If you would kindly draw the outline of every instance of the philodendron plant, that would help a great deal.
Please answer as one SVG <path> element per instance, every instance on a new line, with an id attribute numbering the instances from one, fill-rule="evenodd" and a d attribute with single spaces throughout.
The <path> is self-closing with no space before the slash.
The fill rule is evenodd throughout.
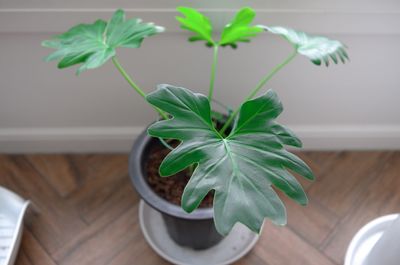
<path id="1" fill-rule="evenodd" d="M 274 91 L 270 90 L 256 97 L 259 92 L 272 77 L 299 54 L 309 58 L 315 65 L 344 62 L 348 59 L 345 47 L 341 42 L 322 37 L 314 36 L 288 28 L 273 26 L 251 25 L 256 13 L 250 8 L 246 7 L 237 12 L 233 20 L 222 29 L 219 39 L 214 39 L 213 28 L 209 18 L 194 9 L 186 7 L 177 7 L 182 16 L 176 17 L 182 28 L 193 33 L 188 41 L 204 41 L 213 51 L 209 92 L 207 96 L 193 92 L 186 88 L 163 84 L 159 85 L 155 91 L 147 94 L 135 83 L 117 60 L 116 49 L 120 47 L 139 48 L 144 38 L 165 31 L 162 27 L 149 23 L 144 23 L 139 19 L 125 19 L 124 11 L 117 9 L 110 21 L 98 20 L 92 24 L 80 24 L 48 41 L 43 41 L 43 46 L 56 49 L 46 60 L 59 60 L 58 67 L 64 68 L 79 64 L 77 75 L 86 70 L 99 67 L 111 59 L 118 70 L 127 81 L 160 115 L 160 120 L 148 127 L 148 134 L 163 140 L 174 139 L 180 141 L 179 145 L 171 151 L 163 161 L 159 170 L 161 176 L 170 176 L 189 167 L 192 168 L 192 175 L 182 195 L 182 208 L 189 213 L 196 209 L 207 194 L 214 189 L 214 218 L 216 227 L 219 233 L 226 235 L 236 222 L 241 222 L 255 232 L 260 231 L 264 218 L 268 218 L 276 224 L 282 225 L 286 224 L 286 213 L 284 205 L 272 187 L 273 186 L 301 205 L 306 205 L 308 201 L 304 191 L 291 172 L 294 172 L 310 180 L 314 179 L 313 173 L 303 161 L 293 154 L 285 150 L 284 146 L 301 147 L 301 142 L 292 131 L 274 121 L 283 110 L 282 105 Z M 293 46 L 293 52 L 280 64 L 267 73 L 245 99 L 241 105 L 226 116 L 220 114 L 212 109 L 214 84 L 219 48 L 228 46 L 236 49 L 240 42 L 247 42 L 264 32 L 280 35 Z"/>

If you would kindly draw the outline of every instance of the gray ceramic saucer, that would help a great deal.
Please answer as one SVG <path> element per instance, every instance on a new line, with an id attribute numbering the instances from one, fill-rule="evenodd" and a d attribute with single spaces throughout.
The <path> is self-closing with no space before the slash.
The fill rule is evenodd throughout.
<path id="1" fill-rule="evenodd" d="M 168 261 L 178 265 L 225 265 L 230 264 L 238 260 L 248 253 L 256 243 L 259 236 L 252 232 L 246 227 L 240 224 L 236 224 L 229 235 L 219 243 L 213 247 L 205 250 L 195 250 L 183 247 L 178 245 L 170 238 L 168 234 L 160 213 L 153 209 L 141 200 L 139 207 L 139 217 L 141 229 L 149 245 L 162 257 Z"/>

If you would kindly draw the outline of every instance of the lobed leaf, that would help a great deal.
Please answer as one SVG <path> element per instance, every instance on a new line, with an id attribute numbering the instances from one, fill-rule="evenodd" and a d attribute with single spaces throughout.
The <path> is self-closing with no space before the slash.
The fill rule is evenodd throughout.
<path id="1" fill-rule="evenodd" d="M 263 31 L 260 27 L 250 25 L 255 17 L 255 13 L 253 9 L 246 7 L 239 10 L 232 21 L 224 27 L 220 40 L 216 41 L 212 38 L 213 30 L 210 19 L 195 9 L 186 7 L 178 7 L 177 10 L 185 17 L 175 17 L 180 23 L 182 28 L 191 31 L 196 34 L 189 38 L 189 41 L 206 41 L 206 46 L 225 46 L 229 45 L 233 48 L 237 48 L 237 42 L 249 42 L 251 38 L 256 36 Z"/>
<path id="2" fill-rule="evenodd" d="M 240 10 L 236 15 L 234 19 L 224 28 L 221 36 L 221 40 L 219 41 L 219 45 L 224 46 L 229 45 L 233 48 L 237 48 L 237 42 L 250 42 L 250 38 L 257 36 L 263 30 L 259 27 L 250 25 L 255 17 L 255 11 L 249 7 L 245 7 Z"/>
<path id="3" fill-rule="evenodd" d="M 211 190 L 215 190 L 214 201 L 214 217 L 217 230 L 224 235 L 228 233 L 236 222 L 241 222 L 255 232 L 259 232 L 265 217 L 271 219 L 274 223 L 282 225 L 286 223 L 286 214 L 284 205 L 271 186 L 273 185 L 284 192 L 288 196 L 300 204 L 307 204 L 307 198 L 301 186 L 288 170 L 295 172 L 309 179 L 314 179 L 313 174 L 306 164 L 297 157 L 284 149 L 284 145 L 300 146 L 301 142 L 293 133 L 274 121 L 282 111 L 282 106 L 275 92 L 271 90 L 261 97 L 246 102 L 242 105 L 233 129 L 227 137 L 222 137 L 213 126 L 211 115 L 210 103 L 206 97 L 200 94 L 196 94 L 187 89 L 168 85 L 159 85 L 157 90 L 147 95 L 147 101 L 153 105 L 171 114 L 172 119 L 157 122 L 148 128 L 148 133 L 154 137 L 171 138 L 180 140 L 181 144 L 168 154 L 160 166 L 160 175 L 167 176 L 174 174 L 193 164 L 198 164 L 185 189 L 182 198 L 182 206 L 185 211 L 190 212 L 197 208 L 202 200 Z"/>
<path id="4" fill-rule="evenodd" d="M 345 45 L 340 42 L 336 40 L 332 40 L 325 37 L 317 36 L 312 36 L 300 31 L 298 31 L 288 28 L 278 26 L 272 27 L 262 26 L 258 26 L 271 33 L 281 35 L 292 44 L 296 48 L 298 53 L 303 55 L 309 58 L 314 64 L 319 65 L 323 62 L 327 66 L 329 66 L 329 61 L 332 60 L 336 65 L 339 60 L 344 64 L 346 60 L 350 60 L 345 49 Z"/>
<path id="5" fill-rule="evenodd" d="M 178 7 L 177 10 L 185 17 L 175 17 L 180 23 L 182 28 L 193 32 L 196 34 L 189 38 L 189 41 L 195 41 L 204 40 L 208 46 L 212 46 L 216 44 L 212 38 L 212 26 L 210 21 L 208 17 L 204 16 L 203 14 L 199 12 L 195 9 L 186 7 Z"/>
<path id="6" fill-rule="evenodd" d="M 69 67 L 78 64 L 83 64 L 77 69 L 77 74 L 89 69 L 100 67 L 102 65 L 115 55 L 117 47 L 139 48 L 144 38 L 155 34 L 164 30 L 162 27 L 158 27 L 151 23 L 143 23 L 138 19 L 132 19 L 126 20 L 124 11 L 120 9 L 115 12 L 109 22 L 102 20 L 98 20 L 92 24 L 80 24 L 70 29 L 64 33 L 56 36 L 51 40 L 43 41 L 42 46 L 55 49 L 57 50 L 45 58 L 46 61 L 59 60 L 58 67 L 63 68 Z"/>

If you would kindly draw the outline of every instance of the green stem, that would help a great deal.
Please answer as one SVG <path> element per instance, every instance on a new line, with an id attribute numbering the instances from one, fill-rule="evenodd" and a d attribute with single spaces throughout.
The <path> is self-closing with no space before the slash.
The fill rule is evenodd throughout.
<path id="1" fill-rule="evenodd" d="M 278 72 L 285 66 L 293 60 L 297 54 L 297 49 L 295 48 L 293 52 L 281 63 L 272 69 L 257 85 L 250 93 L 246 98 L 245 101 L 247 101 L 253 98 L 266 83 Z M 231 114 L 226 122 L 220 131 L 220 134 L 223 134 L 228 127 L 230 126 L 240 109 L 240 107 L 239 107 Z"/>
<path id="2" fill-rule="evenodd" d="M 209 90 L 208 98 L 211 103 L 211 101 L 213 96 L 214 86 L 216 71 L 217 64 L 218 60 L 218 45 L 216 44 L 215 43 L 213 57 L 213 61 L 211 70 L 211 74 Z"/>
<path id="3" fill-rule="evenodd" d="M 113 55 L 112 60 L 115 66 L 119 71 L 121 74 L 129 84 L 131 87 L 135 89 L 135 91 L 145 99 L 146 97 L 146 93 L 135 83 L 122 66 L 117 59 L 115 55 L 114 57 Z M 168 117 L 165 112 L 156 107 L 154 107 L 157 112 L 165 119 L 168 119 Z"/>
<path id="4" fill-rule="evenodd" d="M 293 60 L 297 54 L 297 49 L 294 49 L 294 50 L 282 63 L 278 65 L 269 72 L 258 84 L 247 97 L 246 100 L 246 101 L 253 98 L 266 83 L 279 71 L 285 66 Z"/>

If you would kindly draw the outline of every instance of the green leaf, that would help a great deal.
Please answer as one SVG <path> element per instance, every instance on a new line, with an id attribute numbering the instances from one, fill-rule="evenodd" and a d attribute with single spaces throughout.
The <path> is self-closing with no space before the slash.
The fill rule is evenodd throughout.
<path id="1" fill-rule="evenodd" d="M 171 114 L 172 119 L 157 122 L 148 128 L 148 133 L 153 136 L 180 140 L 181 144 L 168 154 L 160 166 L 160 175 L 167 176 L 174 174 L 193 164 L 198 164 L 185 189 L 182 198 L 182 206 L 187 212 L 191 212 L 198 207 L 200 203 L 210 190 L 215 190 L 214 203 L 214 215 L 216 227 L 221 234 L 226 235 L 236 222 L 241 222 L 255 232 L 259 232 L 265 217 L 271 219 L 274 223 L 282 225 L 286 223 L 286 214 L 284 205 L 271 186 L 272 185 L 281 190 L 288 196 L 303 205 L 307 203 L 307 198 L 301 186 L 288 170 L 295 172 L 309 179 L 314 179 L 313 174 L 306 164 L 297 157 L 284 149 L 283 145 L 301 146 L 300 140 L 288 129 L 278 124 L 274 120 L 282 111 L 282 106 L 275 93 L 271 90 L 261 97 L 246 102 L 242 105 L 234 127 L 227 137 L 223 138 L 212 125 L 210 103 L 204 95 L 194 93 L 187 89 L 166 85 L 159 85 L 157 90 L 147 95 L 147 101 L 153 105 Z"/>
<path id="2" fill-rule="evenodd" d="M 258 26 L 271 33 L 281 35 L 291 43 L 297 50 L 297 52 L 309 58 L 314 64 L 319 65 L 323 62 L 328 67 L 330 58 L 336 65 L 339 58 L 344 64 L 349 58 L 345 49 L 345 45 L 340 42 L 336 40 L 332 40 L 325 37 L 317 36 L 312 36 L 300 31 L 296 31 L 292 29 L 276 26 L 277 27 Z"/>
<path id="3" fill-rule="evenodd" d="M 186 7 L 178 7 L 177 9 L 184 17 L 177 16 L 176 18 L 180 23 L 182 28 L 193 32 L 196 34 L 189 38 L 189 41 L 200 41 L 198 40 L 206 41 L 207 46 L 213 46 L 216 44 L 212 38 L 212 26 L 210 21 L 208 17 L 204 16 L 203 14 L 199 12 L 195 9 Z"/>
<path id="4" fill-rule="evenodd" d="M 260 27 L 254 26 L 250 26 L 255 16 L 254 10 L 248 7 L 244 7 L 236 15 L 234 19 L 227 25 L 225 27 L 222 33 L 221 40 L 219 41 L 219 45 L 224 46 L 229 45 L 234 48 L 238 47 L 237 46 L 237 42 L 249 42 L 251 37 L 256 37 L 260 32 L 264 31 Z"/>
<path id="5" fill-rule="evenodd" d="M 77 74 L 89 69 L 100 67 L 102 65 L 115 55 L 117 47 L 139 48 L 144 38 L 155 34 L 164 30 L 162 27 L 158 27 L 151 23 L 142 23 L 140 19 L 125 19 L 125 14 L 123 10 L 117 10 L 113 15 L 109 23 L 103 20 L 98 20 L 92 24 L 80 24 L 70 29 L 65 33 L 55 36 L 54 39 L 45 41 L 41 44 L 45 47 L 56 49 L 56 51 L 46 57 L 46 61 L 59 60 L 58 67 L 63 68 L 69 67 L 78 64 L 83 64 L 77 69 Z"/>

